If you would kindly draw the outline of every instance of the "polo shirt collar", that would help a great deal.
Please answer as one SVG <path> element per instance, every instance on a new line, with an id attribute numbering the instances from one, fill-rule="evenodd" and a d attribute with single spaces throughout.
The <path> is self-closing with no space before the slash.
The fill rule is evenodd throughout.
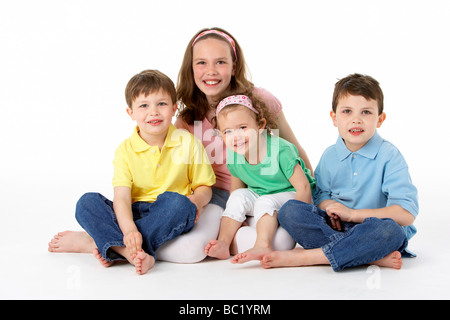
<path id="1" fill-rule="evenodd" d="M 365 157 L 369 159 L 374 159 L 376 156 L 384 140 L 378 133 L 376 130 L 373 137 L 368 141 L 364 147 L 354 153 Z M 352 153 L 346 146 L 343 140 L 339 134 L 339 136 L 336 144 L 336 148 L 339 160 L 342 161 L 348 157 Z"/>
<path id="2" fill-rule="evenodd" d="M 136 126 L 130 139 L 131 141 L 131 145 L 134 151 L 137 152 L 142 152 L 147 150 L 152 147 L 143 140 L 139 135 L 139 128 L 140 127 Z M 175 140 L 172 140 L 172 134 L 175 129 L 176 131 L 176 128 L 172 123 L 169 127 L 166 137 L 164 145 L 164 147 L 173 147 L 178 145 L 181 144 L 181 136 L 179 135 L 174 135 Z"/>

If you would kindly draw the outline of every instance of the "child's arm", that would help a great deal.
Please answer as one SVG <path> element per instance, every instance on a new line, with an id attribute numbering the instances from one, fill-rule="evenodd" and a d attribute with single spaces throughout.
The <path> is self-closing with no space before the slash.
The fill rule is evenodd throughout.
<path id="1" fill-rule="evenodd" d="M 300 158 L 304 161 L 306 168 L 310 169 L 312 177 L 313 175 L 314 177 L 314 172 L 310 161 L 307 155 L 305 150 L 302 147 L 298 141 L 293 131 L 288 123 L 286 118 L 283 112 L 281 111 L 279 115 L 278 120 L 279 136 L 295 145 L 299 154 Z"/>
<path id="2" fill-rule="evenodd" d="M 242 188 L 247 188 L 247 185 L 238 178 L 232 175 L 231 174 L 230 191 L 230 195 L 234 190 Z"/>
<path id="3" fill-rule="evenodd" d="M 135 255 L 137 252 L 142 250 L 142 236 L 138 230 L 134 222 L 131 207 L 131 189 L 128 187 L 114 187 L 114 198 L 113 205 L 114 211 L 116 215 L 119 226 L 124 236 L 123 240 L 127 249 L 129 250 L 131 256 Z"/>
<path id="4" fill-rule="evenodd" d="M 302 168 L 299 164 L 296 164 L 294 168 L 293 173 L 289 180 L 292 185 L 296 190 L 296 200 L 298 200 L 302 201 L 306 203 L 311 203 L 312 196 L 311 191 L 311 187 L 309 182 Z"/>
<path id="5" fill-rule="evenodd" d="M 372 217 L 381 218 L 391 218 L 401 226 L 407 226 L 413 224 L 415 219 L 413 215 L 409 212 L 398 205 L 394 205 L 383 208 L 375 209 L 351 209 L 342 204 L 337 202 L 327 204 L 329 205 L 326 208 L 327 214 L 332 218 L 338 218 L 343 221 L 357 223 L 363 222 L 365 218 Z"/>
<path id="6" fill-rule="evenodd" d="M 207 205 L 211 199 L 212 195 L 212 191 L 211 187 L 207 186 L 199 186 L 194 190 L 193 194 L 187 196 L 190 200 L 190 201 L 196 205 L 197 209 L 197 212 L 196 223 L 198 219 L 203 208 L 203 207 Z"/>

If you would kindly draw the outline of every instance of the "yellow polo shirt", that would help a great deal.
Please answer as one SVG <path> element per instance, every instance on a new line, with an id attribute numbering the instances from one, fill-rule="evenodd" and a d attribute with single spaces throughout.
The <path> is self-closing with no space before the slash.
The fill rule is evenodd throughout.
<path id="1" fill-rule="evenodd" d="M 159 194 L 169 191 L 175 192 L 185 195 L 190 195 L 198 186 L 212 186 L 215 182 L 215 175 L 201 141 L 185 130 L 177 129 L 171 123 L 161 153 L 157 146 L 149 146 L 139 135 L 139 127 L 135 128 L 132 136 L 121 143 L 115 152 L 113 186 L 116 187 L 123 186 L 131 188 L 131 194 L 132 202 L 143 201 L 154 202 Z"/>

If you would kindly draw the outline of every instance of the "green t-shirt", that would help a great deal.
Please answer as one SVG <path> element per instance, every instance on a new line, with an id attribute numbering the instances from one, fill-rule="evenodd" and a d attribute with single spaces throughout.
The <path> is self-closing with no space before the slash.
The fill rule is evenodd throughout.
<path id="1" fill-rule="evenodd" d="M 316 182 L 312 176 L 310 170 L 305 167 L 304 161 L 300 158 L 297 150 L 295 146 L 287 141 L 279 137 L 270 135 L 266 135 L 267 141 L 267 155 L 261 162 L 255 165 L 249 164 L 243 155 L 240 155 L 228 149 L 227 166 L 230 172 L 233 176 L 237 177 L 251 189 L 259 195 L 273 194 L 282 192 L 295 191 L 289 180 L 293 173 L 294 168 L 297 163 L 301 166 L 309 182 L 312 190 L 314 189 Z"/>

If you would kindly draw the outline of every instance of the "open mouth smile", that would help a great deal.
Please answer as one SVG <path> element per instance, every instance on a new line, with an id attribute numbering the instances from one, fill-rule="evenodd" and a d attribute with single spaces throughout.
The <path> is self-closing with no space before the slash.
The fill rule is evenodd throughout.
<path id="1" fill-rule="evenodd" d="M 364 129 L 360 128 L 353 128 L 349 130 L 349 132 L 351 135 L 355 135 L 356 136 L 361 134 L 365 132 Z"/>
<path id="2" fill-rule="evenodd" d="M 147 123 L 153 126 L 161 125 L 160 124 L 164 121 L 160 120 L 150 120 L 152 121 L 148 121 Z"/>
<path id="3" fill-rule="evenodd" d="M 207 86 L 212 87 L 213 87 L 217 85 L 222 81 L 219 80 L 206 80 L 202 82 Z"/>

